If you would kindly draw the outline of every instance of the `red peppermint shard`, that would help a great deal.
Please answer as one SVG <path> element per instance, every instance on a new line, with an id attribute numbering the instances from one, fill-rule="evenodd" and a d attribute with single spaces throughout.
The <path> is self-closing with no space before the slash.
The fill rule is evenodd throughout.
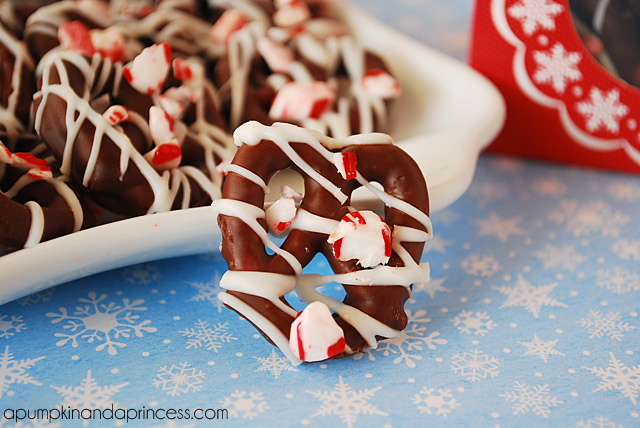
<path id="1" fill-rule="evenodd" d="M 88 27 L 80 21 L 69 21 L 61 24 L 58 29 L 58 38 L 62 47 L 86 56 L 93 56 L 95 49 L 92 43 Z"/>
<path id="2" fill-rule="evenodd" d="M 130 63 L 123 69 L 123 74 L 125 78 L 134 89 L 142 93 L 151 95 L 160 92 L 164 84 L 168 74 L 171 62 L 171 48 L 168 43 L 162 42 L 146 48 Z"/>

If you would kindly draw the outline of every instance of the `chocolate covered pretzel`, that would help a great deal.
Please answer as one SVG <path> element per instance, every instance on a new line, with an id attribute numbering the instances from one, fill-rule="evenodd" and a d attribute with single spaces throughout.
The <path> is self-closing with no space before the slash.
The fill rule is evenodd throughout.
<path id="1" fill-rule="evenodd" d="M 425 181 L 418 165 L 385 134 L 361 134 L 342 139 L 333 139 L 315 131 L 282 122 L 268 126 L 249 121 L 235 131 L 234 138 L 239 147 L 231 164 L 227 166 L 222 198 L 212 203 L 223 235 L 221 250 L 229 266 L 220 283 L 227 291 L 219 296 L 221 300 L 252 323 L 293 362 L 318 361 L 351 354 L 376 345 L 379 339 L 397 337 L 408 322 L 403 308 L 413 284 L 428 281 L 428 264 L 419 264 L 424 244 L 431 236 L 431 223 L 428 216 L 429 201 Z M 282 198 L 271 204 L 264 204 L 270 178 L 283 169 L 291 169 L 303 176 L 304 196 L 285 186 Z M 385 204 L 384 218 L 371 211 L 359 211 L 351 207 L 351 193 L 362 185 Z M 303 274 L 303 269 L 317 254 L 324 254 L 335 275 Z M 343 284 L 347 297 L 341 302 L 318 293 L 315 288 L 333 281 Z M 294 290 L 302 301 L 310 304 L 300 314 L 290 306 L 284 296 Z M 279 247 L 269 235 L 286 235 Z M 381 191 L 373 182 L 382 185 Z"/>

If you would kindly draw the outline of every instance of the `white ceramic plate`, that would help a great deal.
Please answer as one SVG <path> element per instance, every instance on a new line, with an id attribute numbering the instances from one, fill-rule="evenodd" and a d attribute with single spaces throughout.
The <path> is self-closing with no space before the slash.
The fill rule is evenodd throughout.
<path id="1" fill-rule="evenodd" d="M 345 18 L 363 45 L 381 54 L 386 58 L 403 87 L 403 95 L 392 114 L 390 133 L 401 146 L 414 157 L 424 172 L 429 188 L 432 212 L 441 210 L 455 201 L 466 191 L 473 177 L 478 155 L 502 127 L 505 111 L 503 99 L 493 85 L 466 65 L 404 36 L 376 21 L 353 6 L 344 6 Z M 217 251 L 221 237 L 209 206 L 140 217 L 108 224 L 75 233 L 0 257 L 0 304 L 19 298 L 46 288 L 106 270 L 157 259 Z"/>

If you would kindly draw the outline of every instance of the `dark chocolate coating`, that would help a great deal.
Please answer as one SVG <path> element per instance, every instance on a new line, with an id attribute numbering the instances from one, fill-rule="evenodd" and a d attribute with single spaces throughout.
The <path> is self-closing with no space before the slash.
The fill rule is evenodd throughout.
<path id="1" fill-rule="evenodd" d="M 411 157 L 395 145 L 353 145 L 343 150 L 356 153 L 359 171 L 366 180 L 380 183 L 388 194 L 408 202 L 428 215 L 429 200 L 423 175 Z M 304 182 L 304 198 L 300 208 L 311 213 L 338 221 L 348 213 L 349 200 L 342 204 L 313 179 L 297 169 L 291 160 L 271 141 L 264 140 L 255 146 L 243 145 L 239 149 L 232 162 L 255 173 L 267 183 L 276 172 L 286 168 L 292 168 L 302 175 Z M 251 228 L 238 218 L 220 215 L 218 219 L 223 237 L 221 250 L 230 270 L 247 271 L 260 271 L 290 275 L 294 274 L 288 263 L 280 256 L 267 254 L 263 243 Z M 404 286 L 363 286 L 345 285 L 346 296 L 344 302 L 364 312 L 394 329 L 401 330 L 406 326 L 408 320 L 403 306 L 410 294 Z M 303 266 L 307 265 L 317 253 L 323 253 L 335 273 L 345 273 L 360 269 L 353 260 L 344 262 L 336 259 L 325 234 L 293 229 L 280 247 L 294 255 Z M 349 195 L 360 185 L 354 180 L 346 181 L 340 176 L 335 167 L 310 146 L 300 143 L 293 143 L 295 151 L 317 171 Z M 230 172 L 224 182 L 222 197 L 246 202 L 260 208 L 264 207 L 264 193 L 261 187 L 237 174 Z M 275 324 L 287 338 L 293 319 L 272 305 L 267 299 L 230 290 L 229 293 L 244 301 Z M 396 224 L 424 230 L 424 226 L 405 213 L 394 208 L 386 208 L 385 221 L 393 229 Z M 337 322 L 344 330 L 346 343 L 354 352 L 366 348 L 366 342 L 353 327 L 338 317 Z M 424 247 L 422 243 L 403 243 L 404 247 L 418 263 Z M 395 267 L 404 265 L 394 251 L 387 265 Z"/>

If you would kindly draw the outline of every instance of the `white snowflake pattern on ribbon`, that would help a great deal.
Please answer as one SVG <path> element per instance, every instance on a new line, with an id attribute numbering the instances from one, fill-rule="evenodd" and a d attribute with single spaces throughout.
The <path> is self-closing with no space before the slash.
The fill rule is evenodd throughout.
<path id="1" fill-rule="evenodd" d="M 164 366 L 158 369 L 156 377 L 153 381 L 153 385 L 160 388 L 171 396 L 177 396 L 181 394 L 197 392 L 201 390 L 205 377 L 205 373 L 185 362 L 176 365 Z"/>
<path id="2" fill-rule="evenodd" d="M 32 385 L 41 386 L 41 383 L 34 379 L 34 377 L 27 372 L 28 369 L 33 368 L 35 364 L 45 358 L 45 356 L 16 360 L 13 355 L 9 350 L 9 346 L 6 346 L 4 352 L 0 356 L 0 398 L 7 395 L 13 395 L 14 392 L 9 389 L 14 384 Z"/>
<path id="3" fill-rule="evenodd" d="M 198 320 L 194 326 L 196 327 L 178 331 L 184 336 L 188 338 L 186 347 L 187 349 L 204 347 L 206 349 L 217 353 L 222 347 L 224 342 L 225 344 L 237 339 L 232 333 L 227 331 L 228 327 L 228 323 L 220 323 L 210 326 L 207 321 Z"/>
<path id="4" fill-rule="evenodd" d="M 555 30 L 555 17 L 564 10 L 564 6 L 552 0 L 522 0 L 518 3 L 513 5 L 507 9 L 507 13 L 512 17 L 519 20 L 522 25 L 522 30 L 525 34 L 530 35 L 541 29 L 551 30 Z"/>
<path id="5" fill-rule="evenodd" d="M 507 297 L 501 308 L 512 307 L 522 307 L 532 314 L 537 319 L 543 306 L 558 307 L 568 307 L 565 303 L 559 301 L 550 295 L 558 285 L 558 282 L 536 286 L 532 284 L 519 273 L 515 286 L 497 286 L 491 287 Z"/>
<path id="6" fill-rule="evenodd" d="M 0 338 L 7 338 L 11 337 L 20 332 L 26 329 L 22 316 L 18 316 L 12 315 L 9 319 L 9 315 L 0 315 Z"/>
<path id="7" fill-rule="evenodd" d="M 550 84 L 557 93 L 561 94 L 565 92 L 569 82 L 576 82 L 582 80 L 582 75 L 577 66 L 582 58 L 582 54 L 578 52 L 568 52 L 561 42 L 556 42 L 549 51 L 534 51 L 533 56 L 539 67 L 533 75 L 534 80 L 538 83 L 546 84 Z"/>
<path id="8" fill-rule="evenodd" d="M 636 327 L 631 325 L 627 322 L 624 322 L 620 312 L 609 312 L 604 314 L 596 310 L 590 310 L 587 317 L 576 321 L 577 324 L 587 329 L 590 338 L 608 337 L 618 341 L 623 341 L 624 333 L 635 329 Z"/>
<path id="9" fill-rule="evenodd" d="M 453 355 L 451 370 L 459 374 L 466 379 L 474 382 L 483 379 L 492 378 L 499 375 L 499 362 L 497 358 L 490 356 L 479 350 L 476 349 L 469 352 L 457 353 Z"/>

